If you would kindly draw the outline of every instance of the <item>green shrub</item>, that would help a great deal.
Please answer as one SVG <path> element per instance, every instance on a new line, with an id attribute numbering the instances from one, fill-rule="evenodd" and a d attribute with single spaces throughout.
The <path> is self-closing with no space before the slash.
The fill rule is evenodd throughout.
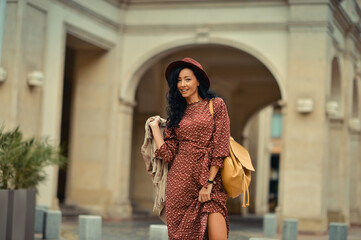
<path id="1" fill-rule="evenodd" d="M 59 148 L 52 145 L 47 138 L 32 138 L 28 140 L 23 140 L 23 134 L 19 131 L 19 127 L 9 131 L 4 131 L 4 126 L 0 128 L 0 189 L 16 189 L 25 188 L 23 189 L 35 188 L 46 179 L 46 173 L 44 168 L 51 165 L 57 165 L 63 168 L 68 160 L 63 156 Z"/>

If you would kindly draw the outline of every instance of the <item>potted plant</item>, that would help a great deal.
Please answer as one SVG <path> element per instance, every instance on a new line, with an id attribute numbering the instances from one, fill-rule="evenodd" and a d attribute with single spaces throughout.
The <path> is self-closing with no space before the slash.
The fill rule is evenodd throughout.
<path id="1" fill-rule="evenodd" d="M 24 139 L 18 127 L 7 132 L 3 125 L 0 129 L 0 222 L 0 240 L 4 239 L 34 239 L 35 200 L 36 190 L 39 183 L 43 182 L 46 178 L 45 167 L 51 165 L 57 165 L 61 167 L 65 166 L 66 159 L 61 153 L 59 148 L 51 144 L 47 138 L 36 138 Z"/>

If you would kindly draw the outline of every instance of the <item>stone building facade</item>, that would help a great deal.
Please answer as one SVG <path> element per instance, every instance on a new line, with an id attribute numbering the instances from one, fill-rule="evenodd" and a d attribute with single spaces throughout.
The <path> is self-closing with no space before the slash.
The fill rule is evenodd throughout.
<path id="1" fill-rule="evenodd" d="M 149 116 L 157 114 L 166 117 L 166 83 L 163 70 L 170 61 L 189 56 L 201 62 L 211 79 L 211 88 L 226 100 L 231 120 L 231 134 L 249 149 L 256 168 L 251 187 L 252 205 L 247 210 L 240 209 L 240 199 L 229 201 L 230 212 L 237 214 L 263 214 L 270 211 L 270 179 L 277 179 L 275 211 L 281 218 L 298 218 L 300 230 L 320 232 L 326 231 L 329 221 L 361 224 L 361 142 L 360 138 L 361 50 L 361 3 L 354 0 L 196 0 L 7 0 L 2 57 L 0 87 L 0 119 L 10 128 L 19 125 L 27 137 L 45 135 L 68 145 L 67 152 L 70 160 L 66 173 L 49 166 L 47 182 L 39 187 L 38 203 L 57 207 L 59 201 L 80 206 L 98 214 L 118 218 L 130 216 L 133 208 L 151 211 L 153 195 L 152 185 L 139 152 L 144 136 L 144 123 Z M 282 137 L 271 138 L 271 121 L 276 112 L 282 119 Z M 280 157 L 275 172 L 271 166 L 272 155 Z"/>

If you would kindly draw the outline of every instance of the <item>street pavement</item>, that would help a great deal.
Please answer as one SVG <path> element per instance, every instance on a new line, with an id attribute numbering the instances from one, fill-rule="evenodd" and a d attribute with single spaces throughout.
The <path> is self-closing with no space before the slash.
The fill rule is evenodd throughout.
<path id="1" fill-rule="evenodd" d="M 154 217 L 144 217 L 144 218 L 117 220 L 103 220 L 102 231 L 102 240 L 145 240 L 149 239 L 149 226 L 152 224 L 163 224 L 160 220 Z M 262 216 L 257 216 L 251 215 L 246 217 L 236 216 L 230 216 L 230 229 L 229 240 L 248 240 L 252 237 L 262 237 Z M 61 238 L 65 240 L 78 240 L 77 232 L 78 230 L 76 218 L 63 218 L 61 233 Z M 329 238 L 327 233 L 319 234 L 299 233 L 298 240 L 328 240 Z M 348 233 L 348 240 L 361 240 L 361 226 L 350 226 Z M 280 232 L 273 238 L 281 240 L 282 236 Z"/>

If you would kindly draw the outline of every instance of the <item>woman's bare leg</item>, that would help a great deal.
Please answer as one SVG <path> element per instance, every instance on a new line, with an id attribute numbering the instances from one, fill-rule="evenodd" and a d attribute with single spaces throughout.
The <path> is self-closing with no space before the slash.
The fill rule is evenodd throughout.
<path id="1" fill-rule="evenodd" d="M 209 213 L 207 227 L 209 240 L 226 240 L 227 238 L 227 229 L 226 222 L 224 216 L 220 213 Z"/>

